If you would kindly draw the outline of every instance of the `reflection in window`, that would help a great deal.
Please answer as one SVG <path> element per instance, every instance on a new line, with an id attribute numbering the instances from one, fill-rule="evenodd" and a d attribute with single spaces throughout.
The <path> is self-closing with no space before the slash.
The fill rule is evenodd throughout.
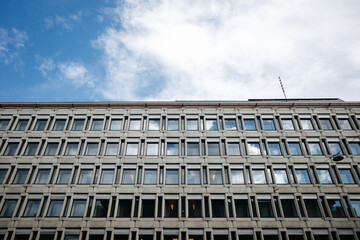
<path id="1" fill-rule="evenodd" d="M 260 217 L 269 218 L 274 217 L 271 201 L 271 199 L 258 199 L 258 204 L 260 213 Z"/>
<path id="2" fill-rule="evenodd" d="M 155 169 L 145 169 L 144 174 L 144 184 L 156 184 L 157 180 L 157 170 Z"/>
<path id="3" fill-rule="evenodd" d="M 122 127 L 122 120 L 120 119 L 114 119 L 111 121 L 110 130 L 111 131 L 121 131 Z"/>
<path id="4" fill-rule="evenodd" d="M 192 218 L 198 218 L 202 217 L 201 200 L 190 200 L 188 201 L 189 217 Z"/>
<path id="5" fill-rule="evenodd" d="M 29 171 L 29 169 L 18 169 L 16 175 L 14 179 L 13 184 L 24 184 L 27 178 L 27 177 Z"/>
<path id="6" fill-rule="evenodd" d="M 154 156 L 158 155 L 159 144 L 157 143 L 149 143 L 148 142 L 147 147 L 146 155 L 150 156 Z"/>
<path id="7" fill-rule="evenodd" d="M 223 200 L 213 199 L 211 200 L 212 210 L 212 217 L 219 218 L 226 217 L 225 208 L 225 201 Z"/>
<path id="8" fill-rule="evenodd" d="M 341 205 L 340 199 L 327 199 L 328 204 L 332 215 L 334 218 L 343 218 L 345 217 L 345 213 Z"/>
<path id="9" fill-rule="evenodd" d="M 248 142 L 247 144 L 248 150 L 248 154 L 251 155 L 259 155 L 261 154 L 260 149 L 260 144 L 256 142 Z"/>
<path id="10" fill-rule="evenodd" d="M 28 143 L 27 147 L 24 154 L 26 156 L 35 156 L 39 143 Z"/>
<path id="11" fill-rule="evenodd" d="M 360 200 L 351 200 L 351 203 L 357 217 L 360 217 Z"/>
<path id="12" fill-rule="evenodd" d="M 131 119 L 130 122 L 129 130 L 132 131 L 140 130 L 141 124 L 141 120 L 139 119 Z"/>
<path id="13" fill-rule="evenodd" d="M 138 143 L 129 143 L 128 142 L 127 147 L 126 155 L 131 156 L 136 156 L 138 153 Z"/>
<path id="14" fill-rule="evenodd" d="M 206 122 L 206 130 L 213 131 L 214 131 L 218 130 L 217 126 L 217 122 L 216 119 L 207 119 Z"/>
<path id="15" fill-rule="evenodd" d="M 254 183 L 255 184 L 265 184 L 267 183 L 264 169 L 253 169 L 252 171 L 252 175 Z"/>
<path id="16" fill-rule="evenodd" d="M 70 179 L 71 173 L 72 170 L 70 169 L 60 169 L 59 172 L 57 182 L 57 184 L 68 184 Z"/>
<path id="17" fill-rule="evenodd" d="M 352 130 L 352 128 L 350 124 L 349 119 L 340 119 L 338 120 L 340 125 L 341 129 L 346 130 Z"/>
<path id="18" fill-rule="evenodd" d="M 275 130 L 274 120 L 272 119 L 263 119 L 264 130 Z"/>
<path id="19" fill-rule="evenodd" d="M 320 124 L 323 130 L 333 130 L 333 128 L 331 124 L 330 119 L 319 119 Z"/>
<path id="20" fill-rule="evenodd" d="M 168 131 L 178 131 L 179 129 L 179 120 L 177 119 L 169 119 L 168 122 Z"/>
<path id="21" fill-rule="evenodd" d="M 210 184 L 215 185 L 219 184 L 223 184 L 222 174 L 222 170 L 220 169 L 211 169 L 209 170 Z"/>
<path id="22" fill-rule="evenodd" d="M 5 131 L 10 121 L 9 119 L 0 119 L 0 131 Z"/>
<path id="23" fill-rule="evenodd" d="M 98 143 L 88 143 L 86 148 L 85 155 L 88 156 L 93 156 L 97 155 L 98 149 Z"/>
<path id="24" fill-rule="evenodd" d="M 274 169 L 274 174 L 276 183 L 279 184 L 288 184 L 289 182 L 287 177 L 286 170 L 284 169 Z"/>
<path id="25" fill-rule="evenodd" d="M 160 130 L 160 119 L 149 119 L 149 126 L 148 130 L 158 130 L 156 131 Z"/>
<path id="26" fill-rule="evenodd" d="M 63 204 L 63 200 L 51 200 L 49 208 L 47 215 L 49 217 L 58 217 L 60 216 Z"/>
<path id="27" fill-rule="evenodd" d="M 187 130 L 193 131 L 197 131 L 198 129 L 198 120 L 196 119 L 187 119 Z"/>
<path id="28" fill-rule="evenodd" d="M 290 154 L 293 156 L 297 156 L 302 155 L 302 150 L 301 152 L 300 144 L 296 142 L 291 142 L 293 143 L 288 143 Z"/>
<path id="29" fill-rule="evenodd" d="M 9 143 L 5 151 L 4 155 L 7 156 L 14 156 L 18 147 L 18 143 Z"/>
<path id="30" fill-rule="evenodd" d="M 282 122 L 283 130 L 294 130 L 294 126 L 292 120 L 290 119 L 282 119 L 281 122 Z"/>
<path id="31" fill-rule="evenodd" d="M 333 182 L 331 178 L 330 173 L 328 169 L 318 169 L 317 171 L 319 179 L 321 184 L 333 184 Z"/>
<path id="32" fill-rule="evenodd" d="M 358 143 L 349 143 L 351 151 L 353 155 L 360 155 L 360 144 Z"/>
<path id="33" fill-rule="evenodd" d="M 95 206 L 94 213 L 93 217 L 106 217 L 107 215 L 109 203 L 109 200 L 107 199 L 97 199 L 95 203 Z"/>
<path id="34" fill-rule="evenodd" d="M 73 156 L 77 155 L 78 143 L 68 143 L 67 146 L 65 153 L 66 156 Z"/>
<path id="35" fill-rule="evenodd" d="M 253 119 L 244 119 L 244 124 L 245 130 L 256 130 L 255 120 Z"/>
<path id="36" fill-rule="evenodd" d="M 105 155 L 108 156 L 115 156 L 119 153 L 118 152 L 119 143 L 108 143 L 106 149 Z"/>
<path id="37" fill-rule="evenodd" d="M 355 184 L 355 181 L 350 169 L 339 169 L 339 172 L 343 183 L 346 184 Z"/>
<path id="38" fill-rule="evenodd" d="M 143 199 L 142 202 L 142 217 L 147 218 L 152 218 L 154 217 L 155 209 L 155 200 L 145 199 Z"/>
<path id="39" fill-rule="evenodd" d="M 201 178 L 200 174 L 200 170 L 198 169 L 188 169 L 188 184 L 200 184 Z"/>
<path id="40" fill-rule="evenodd" d="M 178 216 L 178 200 L 165 200 L 165 212 L 164 217 L 170 217 L 177 218 Z"/>
<path id="41" fill-rule="evenodd" d="M 91 131 L 101 131 L 103 127 L 103 119 L 94 119 L 92 123 Z"/>
<path id="42" fill-rule="evenodd" d="M 72 217 L 83 217 L 85 209 L 86 204 L 86 200 L 80 199 L 76 199 L 72 201 L 74 202 L 73 203 L 72 208 L 70 215 Z"/>
<path id="43" fill-rule="evenodd" d="M 166 172 L 166 184 L 179 184 L 179 178 L 178 169 L 167 169 Z"/>
<path id="44" fill-rule="evenodd" d="M 128 218 L 132 215 L 131 214 L 132 200 L 130 199 L 119 199 L 118 212 L 117 216 L 119 217 Z"/>
<path id="45" fill-rule="evenodd" d="M 48 143 L 45 153 L 46 156 L 55 156 L 57 152 L 58 147 L 58 143 Z"/>
<path id="46" fill-rule="evenodd" d="M 101 177 L 100 182 L 100 184 L 112 184 L 113 180 L 114 173 L 114 169 L 104 169 L 103 168 Z"/>
<path id="47" fill-rule="evenodd" d="M 167 143 L 167 155 L 170 156 L 178 156 L 179 154 L 179 144 L 177 143 Z"/>
<path id="48" fill-rule="evenodd" d="M 10 217 L 12 216 L 17 204 L 18 200 L 16 199 L 6 199 L 4 203 L 3 207 L 0 213 L 0 217 Z"/>
<path id="49" fill-rule="evenodd" d="M 35 184 L 46 184 L 49 177 L 50 171 L 50 169 L 40 169 L 38 172 L 37 179 L 36 177 Z"/>
<path id="50" fill-rule="evenodd" d="M 280 144 L 276 142 L 270 142 L 272 143 L 268 143 L 270 155 L 275 156 L 277 156 L 282 155 L 281 151 Z"/>
<path id="51" fill-rule="evenodd" d="M 313 123 L 312 125 L 311 119 L 300 119 L 300 123 L 301 123 L 303 131 L 304 130 L 314 130 Z"/>
<path id="52" fill-rule="evenodd" d="M 122 184 L 133 184 L 131 185 L 135 184 L 135 178 L 136 170 L 134 169 L 125 169 L 124 171 L 123 169 Z"/>
<path id="53" fill-rule="evenodd" d="M 244 174 L 242 169 L 231 169 L 231 183 L 234 184 L 242 184 L 246 183 L 244 181 Z"/>
<path id="54" fill-rule="evenodd" d="M 238 142 L 229 142 L 228 145 L 228 155 L 231 156 L 236 156 L 240 155 L 240 146 Z"/>
<path id="55" fill-rule="evenodd" d="M 219 156 L 220 154 L 220 150 L 219 143 L 213 142 L 208 142 L 208 155 L 211 156 Z"/>
<path id="56" fill-rule="evenodd" d="M 311 155 L 323 155 L 320 145 L 320 143 L 308 143 L 309 148 Z"/>
<path id="57" fill-rule="evenodd" d="M 297 179 L 299 184 L 311 184 L 310 178 L 308 173 L 307 169 L 297 169 L 295 170 Z"/>
<path id="58" fill-rule="evenodd" d="M 304 199 L 305 206 L 308 214 L 308 217 L 312 217 L 316 218 L 318 217 L 322 217 L 320 209 L 318 203 L 317 199 Z"/>
<path id="59" fill-rule="evenodd" d="M 188 142 L 187 145 L 187 155 L 190 156 L 197 156 L 201 155 L 199 153 L 199 143 L 192 143 Z"/>
<path id="60" fill-rule="evenodd" d="M 37 122 L 35 126 L 34 131 L 44 131 L 47 123 L 47 119 L 41 119 L 37 120 Z"/>
<path id="61" fill-rule="evenodd" d="M 55 131 L 63 131 L 64 129 L 66 120 L 64 119 L 57 119 L 55 122 L 53 129 Z"/>
<path id="62" fill-rule="evenodd" d="M 89 184 L 91 183 L 93 170 L 91 169 L 83 169 L 80 171 L 79 184 Z"/>
<path id="63" fill-rule="evenodd" d="M 285 219 L 286 218 L 298 217 L 298 216 L 295 205 L 294 199 L 281 199 L 281 203 Z"/>
<path id="64" fill-rule="evenodd" d="M 29 120 L 27 119 L 20 119 L 18 122 L 17 127 L 16 125 L 15 131 L 24 131 L 26 128 Z"/>
<path id="65" fill-rule="evenodd" d="M 25 217 L 35 217 L 38 211 L 40 204 L 41 200 L 39 199 L 29 199 L 23 215 Z"/>
<path id="66" fill-rule="evenodd" d="M 72 126 L 72 131 L 82 131 L 83 129 L 83 128 L 85 121 L 84 119 L 74 119 L 73 128 Z"/>
<path id="67" fill-rule="evenodd" d="M 343 155 L 342 149 L 341 148 L 340 143 L 336 142 L 331 143 L 327 144 L 329 145 L 330 151 L 332 155 Z"/>
<path id="68" fill-rule="evenodd" d="M 232 131 L 236 131 L 237 129 L 236 124 L 236 120 L 234 119 L 225 119 L 225 130 Z"/>
<path id="69" fill-rule="evenodd" d="M 237 218 L 245 218 L 250 217 L 250 213 L 249 209 L 248 200 L 246 199 L 235 199 L 235 203 L 236 215 Z"/>

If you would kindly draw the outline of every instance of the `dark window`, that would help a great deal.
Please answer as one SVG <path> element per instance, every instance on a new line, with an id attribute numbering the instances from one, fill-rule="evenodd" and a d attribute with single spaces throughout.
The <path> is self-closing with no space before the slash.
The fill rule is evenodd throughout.
<path id="1" fill-rule="evenodd" d="M 55 235 L 53 234 L 40 234 L 40 236 L 39 240 L 54 240 Z"/>
<path id="2" fill-rule="evenodd" d="M 39 169 L 37 177 L 35 181 L 35 184 L 46 184 L 48 180 L 50 172 L 50 169 Z"/>
<path id="3" fill-rule="evenodd" d="M 226 217 L 225 210 L 225 204 L 224 200 L 219 200 L 213 199 L 211 200 L 212 208 L 212 217 L 219 218 L 221 218 Z"/>
<path id="4" fill-rule="evenodd" d="M 18 169 L 16 175 L 14 179 L 13 184 L 24 184 L 27 178 L 27 177 L 29 171 L 29 169 Z"/>
<path id="5" fill-rule="evenodd" d="M 5 131 L 6 130 L 8 125 L 10 121 L 9 119 L 0 119 L 0 131 Z"/>
<path id="6" fill-rule="evenodd" d="M 59 172 L 57 182 L 57 184 L 68 184 L 70 179 L 71 173 L 71 169 L 60 169 Z"/>
<path id="7" fill-rule="evenodd" d="M 155 200 L 143 199 L 142 202 L 142 217 L 147 218 L 152 218 L 154 217 L 155 209 Z"/>
<path id="8" fill-rule="evenodd" d="M 297 217 L 299 217 L 298 216 L 295 205 L 294 199 L 281 199 L 281 204 L 283 209 L 284 217 L 288 218 Z"/>
<path id="9" fill-rule="evenodd" d="M 201 200 L 189 200 L 188 203 L 189 213 L 189 217 L 191 218 L 195 218 L 202 217 Z"/>
<path id="10" fill-rule="evenodd" d="M 16 125 L 15 131 L 22 131 L 26 130 L 27 125 L 29 120 L 27 119 L 20 119 L 18 122 L 17 127 Z"/>
<path id="11" fill-rule="evenodd" d="M 103 240 L 104 239 L 104 235 L 92 234 L 90 235 L 89 236 L 89 240 Z"/>
<path id="12" fill-rule="evenodd" d="M 6 176 L 8 169 L 0 169 L 0 184 L 2 184 Z"/>
<path id="13" fill-rule="evenodd" d="M 0 213 L 0 217 L 12 217 L 14 211 L 16 207 L 18 200 L 16 199 L 6 199 L 4 203 L 3 207 Z"/>
<path id="14" fill-rule="evenodd" d="M 274 217 L 273 211 L 270 199 L 258 199 L 258 204 L 260 213 L 260 217 L 266 217 L 264 218 Z"/>
<path id="15" fill-rule="evenodd" d="M 108 208 L 109 204 L 109 200 L 107 199 L 98 199 L 97 201 L 96 199 L 94 213 L 93 217 L 107 217 Z"/>
<path id="16" fill-rule="evenodd" d="M 14 156 L 18 147 L 19 143 L 9 143 L 4 154 L 6 156 Z"/>
<path id="17" fill-rule="evenodd" d="M 92 124 L 91 131 L 101 131 L 103 127 L 103 119 L 94 119 Z"/>
<path id="18" fill-rule="evenodd" d="M 320 124 L 323 130 L 333 130 L 332 123 L 331 125 L 330 119 L 319 119 Z"/>
<path id="19" fill-rule="evenodd" d="M 357 217 L 359 218 L 360 216 L 360 200 L 351 200 L 351 204 L 354 210 Z"/>
<path id="20" fill-rule="evenodd" d="M 66 120 L 64 119 L 57 119 L 55 122 L 53 129 L 55 131 L 63 131 L 65 126 Z"/>
<path id="21" fill-rule="evenodd" d="M 41 119 L 37 120 L 37 122 L 35 126 L 34 131 L 44 131 L 47 123 L 47 119 Z"/>
<path id="22" fill-rule="evenodd" d="M 342 218 L 346 217 L 340 201 L 340 199 L 329 199 L 327 200 L 332 216 L 335 218 Z"/>
<path id="23" fill-rule="evenodd" d="M 308 217 L 313 217 L 315 218 L 322 217 L 320 209 L 318 203 L 317 199 L 304 199 L 305 206 L 308 214 Z"/>
<path id="24" fill-rule="evenodd" d="M 131 199 L 120 199 L 119 201 L 118 212 L 117 216 L 120 217 L 127 218 L 131 217 L 131 213 L 132 201 Z"/>
<path id="25" fill-rule="evenodd" d="M 165 200 L 165 213 L 164 217 L 170 217 L 177 218 L 178 216 L 178 200 Z"/>
<path id="26" fill-rule="evenodd" d="M 235 203 L 236 217 L 239 218 L 245 218 L 250 217 L 250 213 L 249 209 L 248 200 L 246 199 L 235 199 Z"/>
<path id="27" fill-rule="evenodd" d="M 72 208 L 70 216 L 73 217 L 83 217 L 85 209 L 86 204 L 86 200 L 74 199 L 73 202 Z"/>
<path id="28" fill-rule="evenodd" d="M 83 129 L 83 128 L 85 121 L 84 119 L 75 119 L 73 124 L 72 131 L 82 131 Z"/>
<path id="29" fill-rule="evenodd" d="M 56 155 L 58 147 L 58 143 L 48 143 L 45 153 L 46 156 L 52 156 Z"/>

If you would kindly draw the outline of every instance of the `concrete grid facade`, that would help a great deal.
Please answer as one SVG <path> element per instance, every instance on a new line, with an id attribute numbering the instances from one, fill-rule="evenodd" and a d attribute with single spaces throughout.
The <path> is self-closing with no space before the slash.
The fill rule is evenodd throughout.
<path id="1" fill-rule="evenodd" d="M 191 101 L 177 102 L 43 103 L 0 103 L 0 239 L 9 239 L 106 240 L 169 240 L 180 239 L 207 240 L 278 239 L 283 240 L 308 239 L 360 239 L 360 168 L 360 141 L 359 136 L 360 102 L 347 102 L 337 99 L 297 99 L 291 100 L 255 100 L 231 102 L 201 102 Z M 341 155 L 345 158 L 340 162 L 333 162 L 333 155 Z"/>

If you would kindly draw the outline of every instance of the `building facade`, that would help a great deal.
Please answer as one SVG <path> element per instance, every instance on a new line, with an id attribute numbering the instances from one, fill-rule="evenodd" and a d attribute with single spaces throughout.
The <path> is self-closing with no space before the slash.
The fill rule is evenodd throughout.
<path id="1" fill-rule="evenodd" d="M 339 99 L 295 99 L 291 100 L 265 100 L 233 101 L 117 102 L 63 103 L 0 103 L 0 239 L 13 240 L 45 240 L 49 239 L 64 240 L 246 240 L 285 240 L 360 239 L 360 138 L 360 102 L 346 102 Z M 333 161 L 340 156 L 345 157 L 341 162 Z"/>

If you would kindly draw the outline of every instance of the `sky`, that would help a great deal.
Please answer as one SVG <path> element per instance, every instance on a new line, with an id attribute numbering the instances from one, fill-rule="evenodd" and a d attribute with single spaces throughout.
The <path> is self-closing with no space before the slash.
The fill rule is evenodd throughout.
<path id="1" fill-rule="evenodd" d="M 0 102 L 91 101 L 174 100 L 246 100 L 250 98 L 284 98 L 278 77 L 280 76 L 288 98 L 338 98 L 351 101 L 360 100 L 360 0 L 319 0 L 315 1 L 305 0 L 255 0 L 106 0 L 18 0 L 0 2 Z"/>

